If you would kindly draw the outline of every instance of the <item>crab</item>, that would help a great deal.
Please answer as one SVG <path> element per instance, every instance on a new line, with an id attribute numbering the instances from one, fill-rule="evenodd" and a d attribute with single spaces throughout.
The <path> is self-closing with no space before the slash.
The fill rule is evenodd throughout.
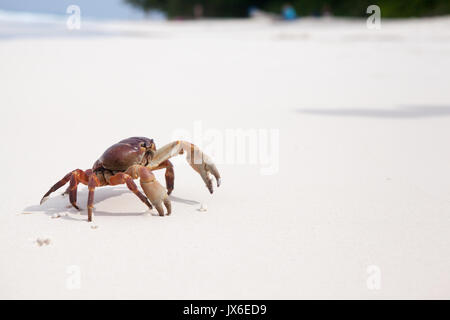
<path id="1" fill-rule="evenodd" d="M 89 190 L 87 203 L 88 215 L 88 222 L 92 221 L 94 197 L 95 188 L 104 186 L 124 184 L 151 210 L 154 205 L 160 216 L 164 216 L 163 203 L 166 208 L 167 215 L 171 215 L 171 203 L 169 197 L 174 188 L 174 173 L 173 166 L 169 159 L 185 152 L 187 161 L 194 170 L 199 173 L 210 193 L 213 194 L 213 175 L 219 188 L 221 181 L 221 177 L 215 165 L 209 157 L 193 144 L 185 141 L 178 140 L 157 149 L 153 140 L 145 137 L 132 137 L 123 140 L 109 147 L 94 164 L 92 169 L 84 170 L 78 169 L 71 171 L 49 189 L 40 202 L 40 204 L 44 203 L 51 194 L 69 182 L 69 186 L 63 194 L 69 194 L 70 204 L 79 211 L 80 209 L 77 204 L 77 188 L 79 183 L 87 185 Z M 159 184 L 152 171 L 166 168 L 165 174 L 166 188 Z M 134 181 L 138 177 L 145 195 L 141 193 Z"/>

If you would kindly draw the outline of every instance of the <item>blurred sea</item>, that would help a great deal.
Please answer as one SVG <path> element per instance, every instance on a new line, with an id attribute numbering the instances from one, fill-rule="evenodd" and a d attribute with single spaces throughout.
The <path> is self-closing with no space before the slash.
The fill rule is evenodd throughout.
<path id="1" fill-rule="evenodd" d="M 0 9 L 0 39 L 23 38 L 46 37 L 70 37 L 103 36 L 116 36 L 121 34 L 119 32 L 102 28 L 101 25 L 109 22 L 118 21 L 102 18 L 86 17 L 81 14 L 81 28 L 72 30 L 67 27 L 67 21 L 70 15 L 68 14 L 55 14 L 4 10 Z M 158 21 L 165 20 L 166 16 L 161 12 L 155 11 L 148 16 L 148 20 Z"/>

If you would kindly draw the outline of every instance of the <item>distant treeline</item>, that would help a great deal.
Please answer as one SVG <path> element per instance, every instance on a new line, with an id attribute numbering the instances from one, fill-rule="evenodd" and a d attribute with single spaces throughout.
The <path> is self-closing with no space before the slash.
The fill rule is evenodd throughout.
<path id="1" fill-rule="evenodd" d="M 207 17 L 243 17 L 248 16 L 249 8 L 255 8 L 274 13 L 280 13 L 281 9 L 284 5 L 289 4 L 293 6 L 299 16 L 318 16 L 326 13 L 338 16 L 353 16 L 357 17 L 366 16 L 366 10 L 369 5 L 378 5 L 381 9 L 381 13 L 382 17 L 418 17 L 450 14 L 450 0 L 325 0 L 293 0 L 289 1 L 277 0 L 123 0 L 126 2 L 147 12 L 153 9 L 159 9 L 164 11 L 171 17 L 185 17 L 187 18 L 201 15 Z"/>

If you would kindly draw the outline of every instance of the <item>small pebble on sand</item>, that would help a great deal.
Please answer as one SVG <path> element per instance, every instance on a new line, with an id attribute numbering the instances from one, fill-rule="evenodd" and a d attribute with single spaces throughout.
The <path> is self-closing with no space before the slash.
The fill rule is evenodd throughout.
<path id="1" fill-rule="evenodd" d="M 51 239 L 47 238 L 37 238 L 36 241 L 37 245 L 40 246 L 49 245 L 51 243 Z"/>

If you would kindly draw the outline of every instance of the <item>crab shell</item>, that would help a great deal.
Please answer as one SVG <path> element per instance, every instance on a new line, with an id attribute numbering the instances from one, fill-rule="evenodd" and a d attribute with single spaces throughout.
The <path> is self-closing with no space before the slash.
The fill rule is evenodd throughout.
<path id="1" fill-rule="evenodd" d="M 142 137 L 135 137 L 131 138 L 125 139 L 113 145 L 107 149 L 95 163 L 92 170 L 96 171 L 103 168 L 114 172 L 117 171 L 125 171 L 130 167 L 134 165 L 146 165 L 151 159 L 156 149 L 153 139 Z"/>

